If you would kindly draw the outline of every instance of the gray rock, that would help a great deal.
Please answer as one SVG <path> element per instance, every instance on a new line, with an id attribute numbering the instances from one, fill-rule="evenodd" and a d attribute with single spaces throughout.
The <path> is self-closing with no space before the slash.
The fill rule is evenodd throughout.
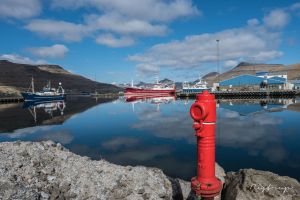
<path id="1" fill-rule="evenodd" d="M 172 199 L 172 188 L 171 183 L 161 170 L 154 168 L 149 168 L 140 166 L 134 167 L 125 167 L 112 164 L 104 160 L 94 161 L 86 157 L 81 157 L 70 152 L 62 146 L 49 141 L 33 143 L 31 142 L 8 142 L 0 143 L 0 160 L 5 161 L 0 163 L 0 199 L 8 199 L 12 200 L 17 199 L 27 200 L 44 199 L 98 199 L 102 200 L 111 199 L 128 199 L 132 200 L 147 199 Z"/>
<path id="2" fill-rule="evenodd" d="M 41 194 L 42 199 L 45 199 L 46 200 L 50 198 L 50 195 L 42 191 Z"/>
<path id="3" fill-rule="evenodd" d="M 300 185 L 298 181 L 292 178 L 284 176 L 280 176 L 276 174 L 270 172 L 251 169 L 243 169 L 238 172 L 228 172 L 226 178 L 225 186 L 223 190 L 222 197 L 223 200 L 278 200 L 300 200 Z"/>
<path id="4" fill-rule="evenodd" d="M 172 186 L 172 199 L 177 200 L 182 200 L 183 198 L 183 196 L 181 188 L 180 181 L 186 182 L 185 181 L 178 179 L 176 179 L 169 177 L 169 181 L 171 182 Z"/>
<path id="5" fill-rule="evenodd" d="M 190 181 L 168 178 L 160 169 L 139 166 L 135 167 L 129 166 L 124 167 L 112 164 L 104 160 L 97 161 L 93 161 L 89 158 L 76 155 L 70 152 L 60 144 L 56 144 L 50 141 L 33 143 L 34 142 L 21 142 L 8 142 L 0 143 L 0 160 L 5 161 L 0 163 L 0 199 L 6 200 L 7 199 L 13 200 L 20 199 L 24 200 L 51 199 L 98 199 L 102 200 L 111 199 L 140 200 L 147 199 L 156 200 L 163 199 L 167 200 L 174 199 L 197 199 L 191 190 L 190 185 Z M 226 179 L 224 170 L 216 163 L 216 175 L 224 184 L 222 195 L 222 200 L 245 200 L 250 199 L 267 200 L 272 199 L 279 200 L 296 200 L 300 199 L 300 186 L 297 180 L 287 177 L 282 177 L 272 173 L 250 169 L 241 170 L 235 173 L 233 172 L 227 173 Z M 221 199 L 218 195 L 214 200 Z"/>

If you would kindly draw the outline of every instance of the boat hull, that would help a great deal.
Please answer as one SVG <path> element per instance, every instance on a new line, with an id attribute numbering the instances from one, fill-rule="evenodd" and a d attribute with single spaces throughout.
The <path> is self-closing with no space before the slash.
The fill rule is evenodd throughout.
<path id="1" fill-rule="evenodd" d="M 210 90 L 209 88 L 185 88 L 181 90 L 183 91 L 181 92 L 186 93 L 200 93 L 204 91 L 205 90 L 211 91 Z"/>
<path id="2" fill-rule="evenodd" d="M 65 95 L 61 94 L 57 95 L 39 95 L 32 93 L 27 92 L 23 92 L 21 93 L 24 99 L 24 101 L 48 101 L 59 100 L 63 100 L 65 99 Z"/>
<path id="3" fill-rule="evenodd" d="M 125 94 L 132 94 L 137 95 L 135 94 L 142 95 L 164 95 L 175 94 L 175 89 L 156 90 L 152 89 L 148 89 L 132 88 L 126 88 L 125 90 Z"/>

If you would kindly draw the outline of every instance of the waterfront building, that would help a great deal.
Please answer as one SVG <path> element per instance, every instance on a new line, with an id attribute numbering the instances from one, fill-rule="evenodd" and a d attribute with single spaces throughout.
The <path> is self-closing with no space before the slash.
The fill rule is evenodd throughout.
<path id="1" fill-rule="evenodd" d="M 300 80 L 292 80 L 291 82 L 294 86 L 294 88 L 292 89 L 299 90 L 300 90 Z"/>
<path id="2" fill-rule="evenodd" d="M 274 78 L 282 78 L 286 80 L 287 80 L 287 72 L 272 72 L 262 71 L 258 71 L 260 72 L 256 72 L 256 76 L 267 79 Z"/>
<path id="3" fill-rule="evenodd" d="M 266 78 L 261 76 L 247 75 L 249 74 L 245 75 L 242 75 L 238 76 L 225 80 L 224 80 L 219 83 L 221 91 L 222 90 L 258 90 L 262 89 L 277 90 L 284 90 L 293 89 L 293 85 L 287 81 L 286 77 L 274 76 L 270 78 Z"/>

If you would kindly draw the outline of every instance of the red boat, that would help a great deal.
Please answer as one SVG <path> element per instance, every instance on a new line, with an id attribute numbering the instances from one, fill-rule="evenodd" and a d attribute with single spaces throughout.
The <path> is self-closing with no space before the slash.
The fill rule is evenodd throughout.
<path id="1" fill-rule="evenodd" d="M 150 88 L 146 88 L 132 87 L 125 88 L 125 95 L 155 95 L 153 96 L 170 95 L 175 94 L 176 90 L 175 86 L 172 87 L 168 86 L 164 86 L 161 84 L 155 84 L 154 86 Z"/>

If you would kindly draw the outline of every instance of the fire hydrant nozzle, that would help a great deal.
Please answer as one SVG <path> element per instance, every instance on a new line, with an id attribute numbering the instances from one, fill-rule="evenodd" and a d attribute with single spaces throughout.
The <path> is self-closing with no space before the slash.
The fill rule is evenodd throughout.
<path id="1" fill-rule="evenodd" d="M 194 121 L 193 127 L 196 131 L 197 143 L 197 177 L 193 177 L 191 181 L 191 185 L 193 190 L 197 196 L 206 197 L 213 197 L 217 196 L 220 192 L 222 188 L 222 184 L 220 180 L 216 178 L 215 173 L 215 133 L 216 111 L 216 106 L 215 97 L 207 91 L 203 91 L 202 93 L 197 96 L 195 103 L 191 106 L 190 110 L 190 114 Z"/>

